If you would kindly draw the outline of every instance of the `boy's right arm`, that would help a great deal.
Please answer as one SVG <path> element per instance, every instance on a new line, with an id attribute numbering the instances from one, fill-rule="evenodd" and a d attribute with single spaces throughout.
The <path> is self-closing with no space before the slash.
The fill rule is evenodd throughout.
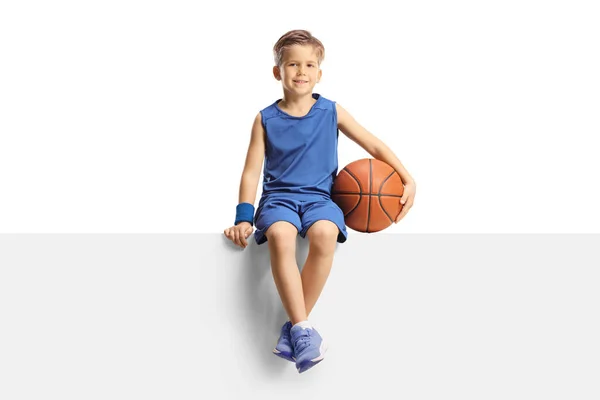
<path id="1" fill-rule="evenodd" d="M 239 192 L 239 203 L 249 203 L 253 205 L 255 201 L 259 179 L 262 171 L 262 167 L 265 155 L 265 134 L 262 123 L 260 111 L 255 118 L 252 128 L 250 141 L 247 153 L 244 167 L 241 178 Z"/>
<path id="2" fill-rule="evenodd" d="M 262 170 L 262 166 L 265 155 L 265 133 L 263 127 L 260 111 L 255 118 L 251 131 L 251 135 L 244 167 L 241 178 L 239 190 L 239 203 L 248 203 L 254 205 L 257 191 L 258 183 Z M 240 222 L 235 226 L 225 229 L 224 234 L 237 245 L 243 248 L 247 247 L 247 242 L 246 238 L 252 233 L 252 225 L 247 222 Z"/>

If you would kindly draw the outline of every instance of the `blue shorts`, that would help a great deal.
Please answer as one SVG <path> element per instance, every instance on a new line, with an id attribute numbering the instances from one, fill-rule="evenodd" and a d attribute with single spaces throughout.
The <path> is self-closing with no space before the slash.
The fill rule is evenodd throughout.
<path id="1" fill-rule="evenodd" d="M 329 197 L 325 195 L 292 193 L 284 194 L 279 193 L 277 194 L 271 194 L 261 197 L 259 204 L 254 217 L 254 221 L 256 228 L 254 235 L 256 242 L 259 245 L 268 241 L 265 233 L 272 224 L 278 221 L 287 221 L 294 225 L 297 229 L 301 237 L 305 238 L 307 232 L 311 225 L 319 220 L 329 220 L 335 223 L 339 230 L 337 242 L 344 243 L 347 238 L 347 232 L 343 212 L 335 202 Z"/>

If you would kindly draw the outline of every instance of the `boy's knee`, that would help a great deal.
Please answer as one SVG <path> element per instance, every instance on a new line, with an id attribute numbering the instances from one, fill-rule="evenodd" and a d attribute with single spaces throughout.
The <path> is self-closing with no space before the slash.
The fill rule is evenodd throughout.
<path id="1" fill-rule="evenodd" d="M 270 226 L 265 233 L 265 235 L 270 242 L 278 244 L 281 243 L 288 243 L 295 240 L 298 232 L 297 228 L 289 222 L 285 221 L 277 221 Z"/>
<path id="2" fill-rule="evenodd" d="M 316 222 L 308 229 L 307 234 L 309 240 L 313 245 L 322 246 L 330 246 L 333 242 L 335 245 L 339 233 L 339 229 L 336 224 L 331 221 L 327 220 L 320 220 Z"/>

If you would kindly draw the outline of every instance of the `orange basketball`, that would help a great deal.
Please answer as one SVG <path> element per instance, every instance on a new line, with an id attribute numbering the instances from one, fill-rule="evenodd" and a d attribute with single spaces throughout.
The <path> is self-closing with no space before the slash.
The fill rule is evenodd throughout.
<path id="1" fill-rule="evenodd" d="M 347 227 L 360 232 L 371 233 L 383 230 L 391 225 L 399 214 L 402 208 L 399 200 L 403 194 L 404 186 L 399 175 L 391 166 L 384 162 L 376 159 L 365 158 L 353 162 L 345 166 L 337 175 L 332 188 L 332 200 L 340 207 L 344 214 Z"/>

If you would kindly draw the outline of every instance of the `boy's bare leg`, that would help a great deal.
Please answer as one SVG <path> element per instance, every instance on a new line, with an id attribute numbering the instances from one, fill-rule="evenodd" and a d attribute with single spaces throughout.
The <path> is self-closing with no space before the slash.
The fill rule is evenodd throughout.
<path id="1" fill-rule="evenodd" d="M 302 271 L 301 277 L 304 297 L 305 307 L 307 318 L 315 305 L 320 295 L 328 277 L 333 263 L 334 253 L 336 246 L 339 229 L 332 221 L 326 220 L 319 220 L 312 225 L 307 232 L 307 236 L 309 240 L 309 252 Z"/>
<path id="2" fill-rule="evenodd" d="M 271 225 L 266 232 L 268 246 L 270 251 L 271 264 L 273 277 L 283 305 L 293 325 L 301 321 L 307 320 L 307 316 L 303 294 L 302 283 L 300 273 L 296 261 L 296 240 L 298 232 L 295 226 L 288 222 L 284 221 L 278 221 Z"/>

